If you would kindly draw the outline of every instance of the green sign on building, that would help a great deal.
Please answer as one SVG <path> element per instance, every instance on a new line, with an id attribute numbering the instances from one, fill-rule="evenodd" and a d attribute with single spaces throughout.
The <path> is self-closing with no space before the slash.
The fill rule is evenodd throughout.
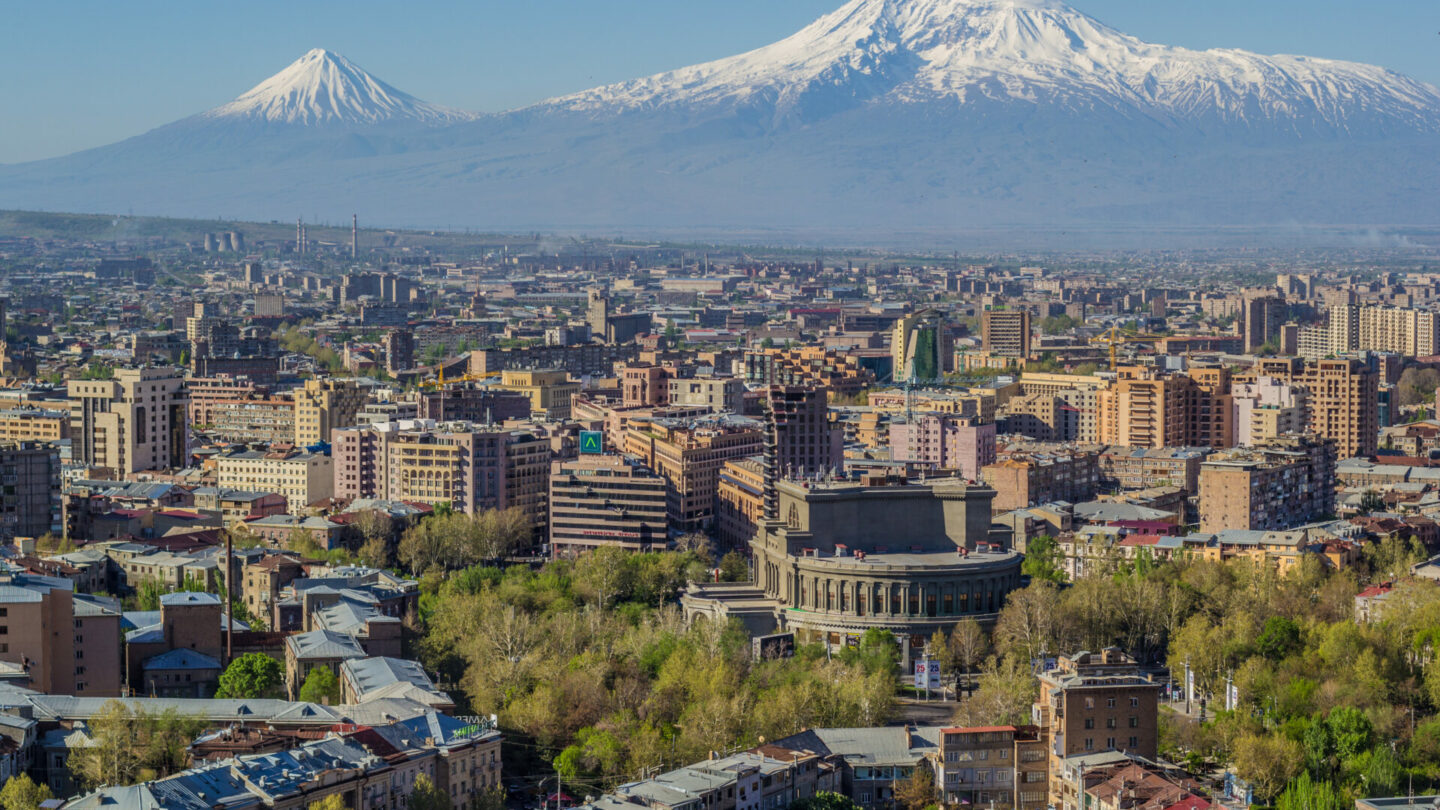
<path id="1" fill-rule="evenodd" d="M 599 431 L 580 431 L 580 452 L 583 454 L 602 454 L 604 451 L 603 432 Z"/>

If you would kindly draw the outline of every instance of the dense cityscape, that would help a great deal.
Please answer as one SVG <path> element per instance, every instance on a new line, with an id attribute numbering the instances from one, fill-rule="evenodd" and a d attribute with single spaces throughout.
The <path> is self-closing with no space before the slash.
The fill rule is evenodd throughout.
<path id="1" fill-rule="evenodd" d="M 911 256 L 365 229 L 357 223 L 222 223 L 7 212 L 0 217 L 0 484 L 0 807 L 721 809 L 987 807 L 1019 810 L 1387 807 L 1437 787 L 1440 771 L 1440 668 L 1432 653 L 1440 607 L 1440 317 L 1426 251 L 1009 256 Z"/>

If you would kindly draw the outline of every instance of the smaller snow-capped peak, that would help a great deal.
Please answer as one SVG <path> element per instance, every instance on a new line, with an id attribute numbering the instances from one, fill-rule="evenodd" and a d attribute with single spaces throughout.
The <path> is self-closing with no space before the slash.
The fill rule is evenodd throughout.
<path id="1" fill-rule="evenodd" d="M 436 123 L 469 119 L 473 114 L 428 103 L 386 84 L 337 53 L 318 48 L 313 49 L 281 71 L 267 79 L 229 103 L 205 113 L 207 118 L 254 119 L 274 123 L 309 125 L 335 123 L 376 123 L 398 120 L 407 120 Z"/>

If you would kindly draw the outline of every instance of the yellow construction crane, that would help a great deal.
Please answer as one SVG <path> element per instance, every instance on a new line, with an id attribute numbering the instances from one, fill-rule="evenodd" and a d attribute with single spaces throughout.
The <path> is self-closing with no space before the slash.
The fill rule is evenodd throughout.
<path id="1" fill-rule="evenodd" d="M 438 379 L 423 381 L 420 385 L 424 387 L 442 387 L 448 383 L 459 382 L 468 382 L 483 381 L 499 377 L 503 374 L 499 371 L 488 372 L 481 374 L 466 373 L 458 377 L 446 378 L 444 372 L 445 367 L 441 366 L 438 373 Z"/>
<path id="2" fill-rule="evenodd" d="M 1091 339 L 1091 343 L 1106 343 L 1109 347 L 1110 370 L 1115 371 L 1118 366 L 1118 347 L 1125 343 L 1152 343 L 1168 336 L 1160 335 L 1122 332 L 1119 328 L 1113 326 L 1109 331 Z"/>

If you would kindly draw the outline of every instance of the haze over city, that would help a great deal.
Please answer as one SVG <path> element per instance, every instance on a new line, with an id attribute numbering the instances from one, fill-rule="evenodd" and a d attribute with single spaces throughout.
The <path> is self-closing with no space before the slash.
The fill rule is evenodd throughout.
<path id="1" fill-rule="evenodd" d="M 0 148 L 0 810 L 1403 810 L 1440 801 L 1440 140 L 1436 9 L 1418 2 L 923 0 L 341 4 L 32 4 L 9 10 Z"/>

